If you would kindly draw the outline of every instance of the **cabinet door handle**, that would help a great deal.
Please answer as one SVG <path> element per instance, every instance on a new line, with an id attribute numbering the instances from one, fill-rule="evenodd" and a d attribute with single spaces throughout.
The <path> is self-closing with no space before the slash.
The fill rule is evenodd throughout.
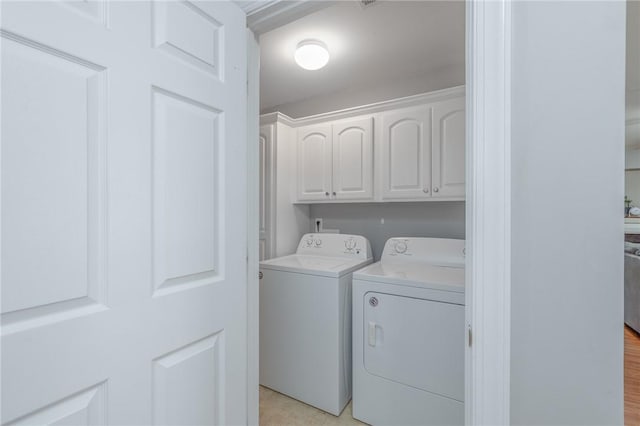
<path id="1" fill-rule="evenodd" d="M 333 192 L 332 195 L 335 196 L 336 196 L 336 192 Z"/>
<path id="2" fill-rule="evenodd" d="M 261 270 L 258 275 L 259 277 L 259 279 L 263 279 L 263 273 Z"/>
<path id="3" fill-rule="evenodd" d="M 325 192 L 325 196 L 329 196 L 329 192 Z"/>
<path id="4" fill-rule="evenodd" d="M 425 193 L 429 193 L 429 189 L 428 188 L 424 188 L 423 191 Z"/>
<path id="5" fill-rule="evenodd" d="M 438 191 L 439 193 L 439 188 L 438 187 L 434 187 L 433 191 L 437 193 Z"/>

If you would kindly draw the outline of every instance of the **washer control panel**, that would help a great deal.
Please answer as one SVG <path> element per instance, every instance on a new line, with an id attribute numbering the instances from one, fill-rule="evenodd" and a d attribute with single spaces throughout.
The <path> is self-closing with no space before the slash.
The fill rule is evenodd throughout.
<path id="1" fill-rule="evenodd" d="M 357 235 L 320 233 L 322 234 L 305 234 L 302 238 L 298 247 L 297 254 L 311 254 L 329 256 L 349 257 L 367 259 L 372 257 L 371 247 L 369 242 L 365 237 Z"/>

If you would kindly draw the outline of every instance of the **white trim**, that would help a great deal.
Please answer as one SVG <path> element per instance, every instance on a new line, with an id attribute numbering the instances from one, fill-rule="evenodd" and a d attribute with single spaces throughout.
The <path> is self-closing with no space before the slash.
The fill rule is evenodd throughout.
<path id="1" fill-rule="evenodd" d="M 259 35 L 284 25 L 302 17 L 335 4 L 339 2 L 326 0 L 322 1 L 296 0 L 269 0 L 262 2 L 255 2 L 240 7 L 247 13 L 247 25 L 257 35 Z"/>
<path id="2" fill-rule="evenodd" d="M 511 260 L 510 256 L 511 222 L 510 110 L 511 90 L 511 8 L 509 0 L 496 0 L 489 2 L 467 1 L 467 168 L 466 223 L 467 241 L 467 274 L 466 311 L 467 324 L 474 331 L 472 348 L 467 347 L 465 385 L 466 425 L 506 425 L 510 423 L 510 310 Z"/>
<path id="3" fill-rule="evenodd" d="M 291 127 L 296 127 L 296 120 L 282 113 L 278 112 L 271 113 L 260 115 L 260 125 L 274 124 L 279 122 Z"/>
<path id="4" fill-rule="evenodd" d="M 458 97 L 464 94 L 464 85 L 431 92 L 383 101 L 361 106 L 354 107 L 300 118 L 292 118 L 280 112 L 276 112 L 265 114 L 260 117 L 260 124 L 266 124 L 280 122 L 294 128 L 326 122 L 350 118 L 362 115 L 379 113 L 394 109 L 402 108 L 442 101 Z"/>
<path id="5" fill-rule="evenodd" d="M 247 16 L 258 13 L 262 10 L 266 9 L 281 1 L 282 0 L 257 0 L 253 1 L 237 1 L 240 8 L 244 11 Z"/>
<path id="6" fill-rule="evenodd" d="M 246 33 L 247 41 L 247 91 L 248 95 L 247 110 L 247 197 L 247 340 L 247 425 L 258 425 L 259 421 L 259 283 L 258 278 L 259 266 L 259 227 L 257 219 L 259 215 L 259 184 L 258 180 L 259 156 L 257 145 L 259 138 L 259 58 L 260 52 L 258 43 L 251 30 L 247 29 Z"/>
<path id="7" fill-rule="evenodd" d="M 277 122 L 265 124 L 260 122 L 260 134 L 263 134 L 262 129 L 263 126 L 269 126 L 267 141 L 267 145 L 265 148 L 266 161 L 265 161 L 267 180 L 265 199 L 268 205 L 266 210 L 267 234 L 268 244 L 266 248 L 266 259 L 274 257 L 277 249 L 276 242 L 277 228 L 276 206 L 277 208 L 277 163 L 276 146 L 278 138 L 283 137 L 278 134 Z"/>

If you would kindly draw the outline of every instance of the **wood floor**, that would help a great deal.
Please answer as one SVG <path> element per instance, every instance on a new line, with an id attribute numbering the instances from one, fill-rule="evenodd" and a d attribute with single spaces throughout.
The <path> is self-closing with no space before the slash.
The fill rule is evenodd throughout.
<path id="1" fill-rule="evenodd" d="M 625 398 L 625 426 L 640 426 L 640 335 L 628 327 L 625 326 L 624 350 L 625 354 L 624 364 L 625 372 L 624 386 Z"/>

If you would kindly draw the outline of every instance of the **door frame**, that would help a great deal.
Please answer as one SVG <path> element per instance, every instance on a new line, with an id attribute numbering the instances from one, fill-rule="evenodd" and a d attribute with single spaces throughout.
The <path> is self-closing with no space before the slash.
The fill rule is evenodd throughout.
<path id="1" fill-rule="evenodd" d="M 467 111 L 466 215 L 467 260 L 466 265 L 466 316 L 471 348 L 467 344 L 465 376 L 465 420 L 467 425 L 510 425 L 511 283 L 511 50 L 512 20 L 510 0 L 495 0 L 490 2 L 466 1 L 466 107 Z"/>
<path id="2" fill-rule="evenodd" d="M 247 56 L 247 160 L 247 283 L 247 425 L 259 425 L 259 278 L 259 206 L 259 151 L 251 147 L 257 147 L 257 142 L 260 136 L 259 129 L 259 61 L 260 53 L 258 40 L 252 30 L 247 28 L 246 32 Z"/>
<path id="3" fill-rule="evenodd" d="M 490 2 L 466 0 L 466 149 L 466 236 L 467 244 L 466 283 L 466 322 L 472 346 L 466 345 L 465 362 L 465 424 L 470 425 L 506 425 L 510 423 L 511 252 L 511 26 L 512 21 L 510 0 L 497 0 Z M 259 216 L 257 203 L 251 201 L 249 205 L 248 260 L 248 359 L 248 424 L 258 424 L 258 306 L 259 294 L 257 274 L 257 220 Z M 269 0 L 265 1 L 244 2 L 242 6 L 247 14 L 249 34 L 258 35 L 333 4 L 329 2 Z M 248 72 L 250 114 L 255 114 L 259 104 L 259 71 L 254 68 Z M 248 195 L 257 197 L 258 155 L 248 154 Z M 258 118 L 249 116 L 248 146 L 255 146 L 258 130 Z M 248 46 L 249 64 L 259 66 L 259 45 Z"/>

